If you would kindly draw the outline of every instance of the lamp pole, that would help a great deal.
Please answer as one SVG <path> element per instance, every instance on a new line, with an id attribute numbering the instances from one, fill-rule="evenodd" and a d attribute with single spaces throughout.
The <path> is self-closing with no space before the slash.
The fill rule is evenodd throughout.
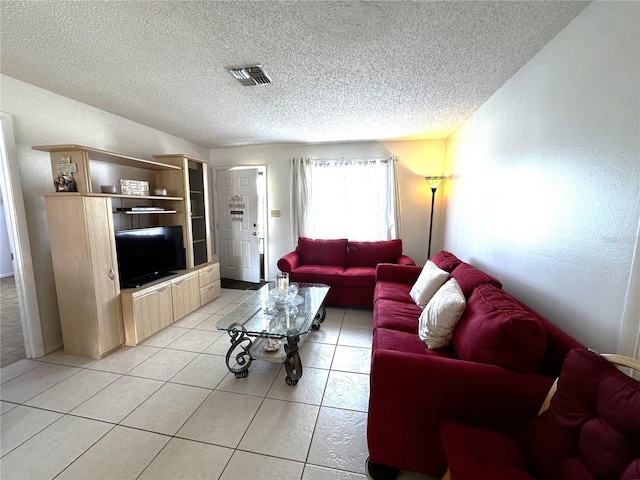
<path id="1" fill-rule="evenodd" d="M 431 242 L 432 238 L 433 222 L 435 200 L 435 196 L 437 188 L 437 187 L 431 187 L 432 195 L 431 207 L 430 218 L 429 236 L 428 253 L 428 257 L 426 258 L 430 259 L 431 257 Z"/>
<path id="2" fill-rule="evenodd" d="M 433 222 L 435 201 L 435 197 L 436 191 L 439 185 L 446 177 L 443 175 L 439 176 L 428 176 L 424 179 L 429 183 L 432 193 L 431 205 L 430 220 L 429 232 L 428 249 L 428 259 L 432 258 L 431 257 L 431 242 L 432 238 Z"/>

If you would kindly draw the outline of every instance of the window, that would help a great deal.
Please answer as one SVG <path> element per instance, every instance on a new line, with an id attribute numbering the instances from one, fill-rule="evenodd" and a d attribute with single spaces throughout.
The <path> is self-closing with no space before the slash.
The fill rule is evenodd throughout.
<path id="1" fill-rule="evenodd" d="M 398 237 L 398 214 L 397 189 L 394 157 L 372 158 L 329 160 L 294 159 L 292 171 L 292 206 L 294 233 L 294 239 L 303 236 L 313 238 L 347 238 L 351 240 L 384 240 Z"/>

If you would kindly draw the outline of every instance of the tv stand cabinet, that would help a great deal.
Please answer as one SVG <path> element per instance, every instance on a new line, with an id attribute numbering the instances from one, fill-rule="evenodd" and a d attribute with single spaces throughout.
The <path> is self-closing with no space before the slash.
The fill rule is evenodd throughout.
<path id="1" fill-rule="evenodd" d="M 50 145 L 32 148 L 50 153 L 53 180 L 61 169 L 71 169 L 78 192 L 57 192 L 45 196 L 54 273 L 64 348 L 66 354 L 100 359 L 125 344 L 134 345 L 220 296 L 219 264 L 216 256 L 211 253 L 206 162 L 182 155 L 158 156 L 159 160 L 144 160 L 79 145 Z M 116 210 L 113 206 L 124 207 L 123 202 L 139 202 L 159 205 L 166 211 L 135 214 L 138 227 L 142 220 L 152 225 L 179 225 L 183 227 L 183 238 L 187 254 L 187 270 L 136 289 L 120 289 L 115 236 L 116 224 L 131 220 L 131 226 L 119 229 L 133 228 L 133 217 Z M 133 177 L 148 180 L 150 189 L 161 187 L 167 190 L 167 196 L 109 194 L 95 193 L 106 179 Z M 194 219 L 196 213 L 205 219 L 202 228 Z M 190 178 L 198 185 L 192 188 Z"/>
<path id="2" fill-rule="evenodd" d="M 135 346 L 154 334 L 191 313 L 220 295 L 219 263 L 216 261 L 193 268 L 177 272 L 175 276 L 162 279 L 140 287 L 131 289 L 123 289 L 121 293 L 125 339 L 125 346 Z"/>

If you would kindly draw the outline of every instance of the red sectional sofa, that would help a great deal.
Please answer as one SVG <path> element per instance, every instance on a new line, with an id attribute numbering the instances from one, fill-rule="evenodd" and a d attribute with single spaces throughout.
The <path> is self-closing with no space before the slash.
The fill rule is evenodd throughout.
<path id="1" fill-rule="evenodd" d="M 368 469 L 373 478 L 393 478 L 394 468 L 439 476 L 445 473 L 447 464 L 440 436 L 440 426 L 445 421 L 453 421 L 505 430 L 519 427 L 536 415 L 568 352 L 574 348 L 585 347 L 503 290 L 499 280 L 460 260 L 448 252 L 440 252 L 430 260 L 457 280 L 467 301 L 466 308 L 455 329 L 451 346 L 438 349 L 428 349 L 418 336 L 418 321 L 421 311 L 409 294 L 421 271 L 421 266 L 378 265 L 377 269 L 373 314 L 373 337 L 367 436 L 369 451 Z"/>
<path id="2" fill-rule="evenodd" d="M 446 451 L 451 479 L 456 480 L 492 480 L 501 479 L 518 480 L 553 479 L 588 480 L 602 479 L 635 480 L 640 479 L 640 383 L 616 368 L 615 364 L 589 350 L 575 349 L 568 353 L 559 377 L 557 389 L 550 401 L 548 409 L 530 421 L 526 427 L 516 435 L 454 422 L 443 422 L 441 437 Z"/>
<path id="3" fill-rule="evenodd" d="M 300 237 L 296 250 L 280 258 L 276 265 L 281 271 L 289 273 L 291 282 L 323 283 L 331 287 L 325 301 L 326 305 L 336 305 L 366 307 L 372 308 L 377 264 L 386 263 L 415 266 L 415 261 L 402 253 L 402 241 L 398 239 L 371 242 L 359 241 L 350 241 L 346 239 L 312 239 Z"/>

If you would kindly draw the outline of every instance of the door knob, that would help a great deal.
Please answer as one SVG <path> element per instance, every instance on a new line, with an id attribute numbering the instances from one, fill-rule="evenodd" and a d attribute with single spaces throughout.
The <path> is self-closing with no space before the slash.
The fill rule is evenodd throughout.
<path id="1" fill-rule="evenodd" d="M 257 236 L 257 232 L 253 232 L 252 234 L 253 236 Z"/>

